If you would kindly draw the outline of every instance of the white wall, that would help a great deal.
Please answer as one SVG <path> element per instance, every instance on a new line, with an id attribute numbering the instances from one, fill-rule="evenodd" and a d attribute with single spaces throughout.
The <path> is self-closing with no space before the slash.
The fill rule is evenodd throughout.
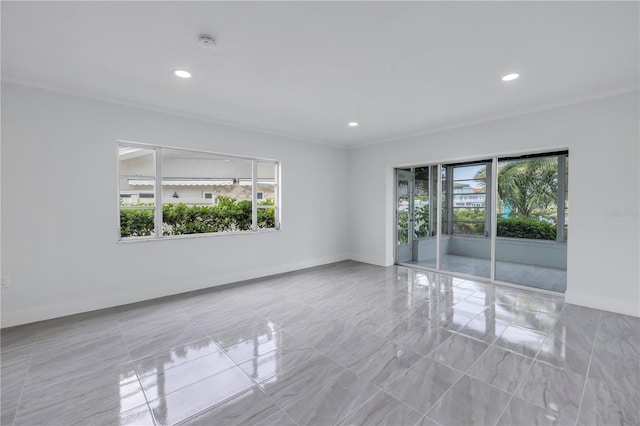
<path id="1" fill-rule="evenodd" d="M 640 316 L 640 302 L 639 243 L 640 239 L 639 194 L 640 179 L 639 124 L 638 92 L 637 92 L 455 129 L 430 135 L 354 149 L 350 154 L 351 223 L 352 258 L 382 265 L 393 264 L 393 167 L 461 160 L 489 158 L 497 155 L 570 149 L 569 184 L 570 224 L 568 250 L 568 282 L 566 296 L 567 302 Z"/>
<path id="2" fill-rule="evenodd" d="M 393 167 L 489 157 L 495 155 L 562 149 L 570 150 L 570 231 L 566 301 L 640 316 L 639 229 L 639 171 L 638 92 L 457 129 L 427 136 L 346 151 L 108 103 L 2 83 L 2 213 L 2 276 L 11 276 L 11 287 L 1 289 L 3 327 L 167 295 L 350 258 L 382 265 L 393 264 Z M 115 141 L 119 139 L 282 160 L 283 231 L 253 235 L 235 235 L 117 244 L 117 190 Z"/>
<path id="3" fill-rule="evenodd" d="M 348 197 L 346 186 L 348 153 L 343 149 L 305 143 L 164 114 L 16 85 L 2 84 L 2 274 L 11 276 L 11 287 L 2 289 L 2 327 L 167 295 L 342 260 L 348 251 L 348 231 L 345 213 Z M 129 243 L 117 243 L 117 210 L 116 143 L 119 139 L 281 160 L 282 170 L 282 231 L 250 235 L 234 235 Z"/>

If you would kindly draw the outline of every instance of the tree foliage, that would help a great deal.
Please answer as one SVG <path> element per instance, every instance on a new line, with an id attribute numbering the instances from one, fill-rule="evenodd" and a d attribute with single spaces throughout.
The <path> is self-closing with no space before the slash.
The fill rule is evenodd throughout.
<path id="1" fill-rule="evenodd" d="M 466 208 L 462 209 L 453 209 L 453 227 L 454 234 L 481 235 L 485 235 L 485 210 L 477 208 Z"/>
<path id="2" fill-rule="evenodd" d="M 547 210 L 551 206 L 555 205 L 557 196 L 557 176 L 558 172 L 557 157 L 542 157 L 531 159 L 514 161 L 506 163 L 500 170 L 498 180 L 498 193 L 504 203 L 510 207 L 518 216 L 527 217 L 535 217 L 540 211 Z"/>
<path id="3" fill-rule="evenodd" d="M 431 233 L 429 227 L 429 206 L 428 204 L 421 207 L 415 209 L 415 238 L 422 238 L 430 236 Z"/>
<path id="4" fill-rule="evenodd" d="M 400 211 L 398 214 L 398 233 L 397 231 L 398 244 L 408 244 L 408 220 L 409 216 L 408 212 L 404 211 Z"/>
<path id="5" fill-rule="evenodd" d="M 523 217 L 530 217 L 549 216 L 553 218 L 549 213 L 556 205 L 558 168 L 557 157 L 538 157 L 538 158 L 515 160 L 502 163 L 499 167 L 498 178 L 498 194 L 503 205 L 508 207 L 513 215 Z M 484 178 L 486 173 L 484 169 L 477 174 L 475 178 Z"/>

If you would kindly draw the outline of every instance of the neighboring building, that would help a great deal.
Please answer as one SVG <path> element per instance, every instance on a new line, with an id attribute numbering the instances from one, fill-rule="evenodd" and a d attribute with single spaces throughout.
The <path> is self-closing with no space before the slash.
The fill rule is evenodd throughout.
<path id="1" fill-rule="evenodd" d="M 454 182 L 453 196 L 453 207 L 481 208 L 485 208 L 486 197 L 486 193 L 484 192 L 484 188 L 473 188 L 470 184 L 457 182 Z"/>
<path id="2" fill-rule="evenodd" d="M 241 159 L 217 158 L 213 156 L 194 153 L 192 157 L 184 157 L 184 152 L 163 156 L 162 164 L 164 175 L 168 177 L 163 180 L 162 199 L 163 204 L 183 203 L 189 205 L 215 205 L 218 196 L 232 197 L 238 200 L 250 200 L 252 196 L 252 169 L 250 161 Z M 155 197 L 154 183 L 153 151 L 126 147 L 120 147 L 119 173 L 121 177 L 119 189 L 121 203 L 127 205 L 152 203 Z M 258 176 L 257 201 L 273 199 L 275 192 L 275 168 L 268 164 L 258 164 Z"/>

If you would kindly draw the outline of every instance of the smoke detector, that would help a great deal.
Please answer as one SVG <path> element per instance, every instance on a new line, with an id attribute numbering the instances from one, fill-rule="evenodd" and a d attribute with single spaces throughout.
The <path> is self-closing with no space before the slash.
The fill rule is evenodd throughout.
<path id="1" fill-rule="evenodd" d="M 215 47 L 216 43 L 215 39 L 211 36 L 206 34 L 200 34 L 198 38 L 198 42 L 201 47 L 209 49 L 213 49 Z"/>

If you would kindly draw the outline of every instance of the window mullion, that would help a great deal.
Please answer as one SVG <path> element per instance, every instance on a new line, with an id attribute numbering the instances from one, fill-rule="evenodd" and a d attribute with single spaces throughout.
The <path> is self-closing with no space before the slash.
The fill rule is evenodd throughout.
<path id="1" fill-rule="evenodd" d="M 447 212 L 447 233 L 449 236 L 453 235 L 453 208 L 454 210 L 453 199 L 454 199 L 453 192 L 454 185 L 453 184 L 453 167 L 447 167 L 446 172 L 447 173 L 446 180 L 447 190 L 446 188 L 447 206 L 446 204 Z"/>
<path id="2" fill-rule="evenodd" d="M 561 155 L 557 157 L 558 164 L 557 171 L 558 169 L 557 182 L 557 198 L 556 239 L 557 242 L 564 242 L 565 237 L 564 233 L 565 219 L 565 176 L 565 155 Z"/>
<path id="3" fill-rule="evenodd" d="M 487 204 L 485 212 L 490 219 L 490 245 L 491 243 L 490 252 L 490 278 L 493 283 L 496 277 L 496 253 L 497 231 L 497 219 L 498 197 L 498 159 L 494 157 L 491 164 L 491 176 L 487 183 L 486 187 L 490 188 L 491 200 L 490 204 Z"/>
<path id="4" fill-rule="evenodd" d="M 281 179 L 280 172 L 281 172 L 279 163 L 275 164 L 274 183 L 274 224 L 276 229 L 280 230 L 280 224 L 281 220 L 280 215 L 281 196 L 280 191 L 280 183 Z"/>
<path id="5" fill-rule="evenodd" d="M 436 167 L 437 172 L 436 181 L 436 189 L 437 193 L 436 204 L 436 269 L 440 270 L 441 264 L 441 255 L 440 251 L 441 249 L 442 225 L 442 197 L 443 193 L 442 182 L 442 164 L 438 164 Z"/>
<path id="6" fill-rule="evenodd" d="M 257 171 L 258 171 L 257 161 L 253 159 L 252 164 L 252 231 L 258 231 L 257 202 L 257 193 L 258 175 Z"/>
<path id="7" fill-rule="evenodd" d="M 493 213 L 490 214 L 492 204 L 493 194 L 491 188 L 492 188 L 493 172 L 493 163 L 487 163 L 485 166 L 485 207 L 485 236 L 491 237 L 491 229 L 493 218 Z"/>
<path id="8" fill-rule="evenodd" d="M 162 196 L 162 150 L 159 146 L 154 149 L 155 163 L 155 175 L 154 186 L 155 198 L 154 231 L 155 237 L 158 238 L 162 236 L 162 227 L 163 223 L 162 210 L 163 203 Z"/>
<path id="9" fill-rule="evenodd" d="M 120 195 L 121 191 L 120 187 L 121 187 L 120 171 L 121 167 L 120 163 L 119 158 L 120 145 L 116 144 L 116 177 L 117 181 L 116 182 L 117 196 L 116 201 L 117 199 L 117 230 L 116 228 L 117 234 L 117 239 L 120 240 L 122 231 L 121 216 L 122 216 L 121 211 L 121 200 Z"/>

